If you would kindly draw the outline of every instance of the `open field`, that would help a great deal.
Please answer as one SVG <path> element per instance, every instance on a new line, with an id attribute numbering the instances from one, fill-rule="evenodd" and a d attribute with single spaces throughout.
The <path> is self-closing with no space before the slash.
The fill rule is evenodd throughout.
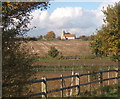
<path id="1" fill-rule="evenodd" d="M 25 43 L 28 50 L 29 48 L 30 53 L 33 53 L 37 55 L 35 61 L 33 65 L 48 66 L 74 66 L 74 65 L 78 66 L 82 65 L 89 66 L 117 66 L 117 63 L 112 61 L 109 59 L 100 59 L 92 58 L 95 56 L 91 54 L 90 43 L 90 41 L 86 41 L 72 40 L 67 40 L 65 41 L 30 41 L 26 43 Z M 65 56 L 67 58 L 61 59 L 44 58 L 41 57 L 49 56 L 47 54 L 51 46 L 55 46 L 59 51 L 61 56 Z M 38 56 L 40 57 L 37 57 Z"/>
<path id="2" fill-rule="evenodd" d="M 47 54 L 51 46 L 55 46 L 58 50 L 60 53 L 60 55 L 65 56 L 84 56 L 88 57 L 91 56 L 91 51 L 89 45 L 90 41 L 85 41 L 73 40 L 69 40 L 67 41 L 30 41 L 25 44 L 27 48 L 31 53 L 35 53 L 38 55 L 36 56 L 40 56 L 44 57 L 42 56 L 47 56 Z"/>
<path id="3" fill-rule="evenodd" d="M 30 53 L 33 53 L 37 55 L 37 56 L 33 64 L 33 70 L 37 71 L 36 72 L 35 76 L 32 78 L 40 79 L 44 76 L 48 78 L 58 77 L 62 74 L 65 76 L 71 75 L 71 71 L 78 72 L 81 74 L 83 73 L 87 73 L 88 71 L 93 72 L 103 70 L 108 70 L 108 66 L 110 70 L 111 69 L 115 69 L 118 65 L 118 63 L 116 62 L 111 61 L 109 58 L 104 59 L 96 58 L 90 58 L 94 55 L 91 54 L 91 50 L 89 46 L 90 41 L 83 41 L 72 40 L 68 41 L 30 41 L 26 43 L 26 44 L 27 49 L 29 49 Z M 61 53 L 62 56 L 69 56 L 76 57 L 80 57 L 82 58 L 61 59 L 43 58 L 46 57 L 49 50 L 51 46 L 55 46 Z M 86 92 L 96 89 L 100 86 L 97 84 L 92 84 L 91 87 L 92 87 L 91 90 L 89 85 L 81 87 L 81 92 L 85 93 Z M 41 87 L 40 83 L 36 84 L 33 84 L 30 86 L 31 94 L 34 93 L 40 92 L 41 91 Z M 53 82 L 49 82 L 48 89 L 48 90 L 53 89 L 60 88 L 60 81 L 51 81 Z M 81 83 L 85 83 L 89 81 L 87 81 L 87 76 L 83 77 L 81 77 Z M 67 79 L 66 81 L 65 79 L 66 85 L 64 86 L 70 86 L 71 82 L 71 79 Z M 60 96 L 60 92 L 54 92 L 56 93 L 51 93 L 50 96 Z M 111 80 L 110 83 L 110 85 L 115 84 L 115 80 Z M 114 73 L 110 73 L 110 76 L 113 77 L 116 75 Z M 108 73 L 104 74 L 104 78 L 108 78 L 107 77 Z M 106 82 L 105 80 L 104 85 L 107 85 L 107 81 Z M 70 92 L 70 90 L 66 90 L 65 92 Z M 73 83 L 75 84 L 75 80 Z M 72 90 L 75 91 L 75 89 Z M 89 94 L 88 95 L 89 97 Z"/>

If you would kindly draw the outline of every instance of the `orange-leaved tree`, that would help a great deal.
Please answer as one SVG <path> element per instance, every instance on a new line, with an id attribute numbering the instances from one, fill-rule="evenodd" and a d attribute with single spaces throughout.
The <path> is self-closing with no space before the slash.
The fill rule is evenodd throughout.
<path id="1" fill-rule="evenodd" d="M 55 39 L 55 33 L 52 31 L 51 31 L 47 33 L 45 37 L 47 40 L 51 40 Z"/>

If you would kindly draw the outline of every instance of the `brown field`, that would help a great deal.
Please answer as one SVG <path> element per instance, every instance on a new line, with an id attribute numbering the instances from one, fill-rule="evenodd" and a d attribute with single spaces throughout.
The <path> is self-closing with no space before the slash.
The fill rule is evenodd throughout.
<path id="1" fill-rule="evenodd" d="M 51 46 L 55 46 L 63 56 L 89 56 L 91 55 L 91 51 L 89 45 L 90 41 L 84 41 L 74 40 L 70 40 L 68 41 L 30 41 L 26 43 L 27 47 L 31 53 L 35 53 L 39 56 L 47 56 L 47 54 Z"/>
<path id="2" fill-rule="evenodd" d="M 84 57 L 88 57 L 92 56 L 90 46 L 89 48 L 90 41 L 85 41 L 72 40 L 68 41 L 30 41 L 26 43 L 27 47 L 27 50 L 28 48 L 30 52 L 36 54 L 41 57 L 47 56 L 47 54 L 51 46 L 55 46 L 62 54 L 62 56 L 80 56 L 84 58 Z M 38 71 L 34 77 L 32 78 L 40 79 L 44 76 L 48 78 L 59 77 L 62 73 L 64 76 L 71 75 L 71 72 L 69 71 L 55 71 L 57 72 L 49 71 L 50 65 L 51 66 L 56 66 L 55 68 L 57 68 L 57 66 L 86 66 L 90 66 L 93 71 L 98 68 L 97 66 L 105 67 L 109 66 L 113 67 L 118 65 L 118 63 L 108 60 L 99 60 L 93 59 L 75 60 L 43 60 L 42 58 L 42 61 L 40 60 L 35 61 L 33 65 L 44 66 L 48 66 L 49 68 L 46 68 L 49 70 L 42 72 L 44 71 Z M 56 81 L 52 81 L 48 82 L 48 90 L 60 88 L 60 81 L 58 80 Z M 29 87 L 31 91 L 31 93 L 34 93 L 41 92 L 41 84 L 39 83 L 35 84 L 33 84 L 30 86 Z M 89 85 L 81 87 L 81 92 L 86 92 L 90 90 L 90 86 Z M 81 77 L 81 83 L 85 83 L 89 81 L 87 81 L 87 76 L 83 76 L 85 77 Z M 71 79 L 66 79 L 65 82 L 65 86 L 70 86 L 71 82 Z M 99 84 L 97 83 L 91 85 L 91 89 L 97 89 L 99 86 Z M 51 96 L 60 96 L 60 92 L 57 92 L 49 94 Z M 80 71 L 75 71 L 81 73 L 79 74 L 86 73 L 87 73 L 87 71 L 82 70 Z M 110 83 L 111 84 L 115 84 L 115 80 L 111 80 Z M 115 73 L 110 73 L 111 77 L 114 77 L 115 75 Z M 108 73 L 104 74 L 104 78 L 107 78 L 107 74 Z M 65 93 L 68 92 L 69 94 L 70 90 L 66 90 L 64 91 Z M 107 81 L 103 83 L 105 84 L 103 85 L 107 85 Z M 74 92 L 75 92 L 75 87 L 74 90 L 73 88 Z M 73 83 L 75 84 L 75 80 Z M 91 67 L 94 66 L 94 68 Z"/>
<path id="3" fill-rule="evenodd" d="M 47 54 L 51 46 L 55 46 L 61 53 L 62 56 L 72 56 L 74 59 L 74 56 L 79 58 L 83 58 L 88 59 L 92 58 L 93 56 L 91 53 L 90 45 L 90 41 L 86 41 L 72 40 L 68 40 L 64 41 L 30 41 L 26 43 L 25 43 L 28 50 L 29 48 L 29 52 L 32 53 L 36 54 L 36 55 L 41 57 L 48 56 Z M 99 66 L 116 66 L 117 64 L 118 63 L 108 60 L 96 60 L 92 59 L 94 60 L 68 60 L 70 61 L 66 60 L 62 61 L 57 60 L 59 61 L 54 60 L 50 61 L 46 60 L 42 61 L 40 60 L 35 62 L 34 65 L 40 65 L 51 66 L 55 65 L 57 66 L 62 65 L 69 66 L 78 65 L 76 66 L 83 65 L 87 65 L 88 67 L 88 65 L 92 66 L 90 65 Z"/>

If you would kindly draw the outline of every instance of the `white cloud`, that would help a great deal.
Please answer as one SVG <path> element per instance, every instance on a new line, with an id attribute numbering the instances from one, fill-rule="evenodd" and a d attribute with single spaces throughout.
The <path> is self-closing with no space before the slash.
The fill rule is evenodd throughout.
<path id="1" fill-rule="evenodd" d="M 103 10 L 103 6 L 105 10 L 106 9 L 108 5 L 114 5 L 114 4 L 119 2 L 119 0 L 110 0 L 107 2 L 102 2 L 100 6 L 98 8 L 99 10 Z"/>
<path id="2" fill-rule="evenodd" d="M 76 36 L 83 35 L 89 35 L 94 34 L 92 33 L 96 31 L 97 27 L 98 28 L 103 24 L 103 20 L 104 15 L 101 10 L 104 5 L 105 7 L 109 4 L 113 4 L 113 2 L 111 3 L 103 2 L 105 3 L 101 3 L 101 5 L 97 8 L 99 9 L 93 10 L 87 10 L 83 9 L 80 7 L 67 7 L 59 8 L 55 9 L 52 13 L 50 13 L 47 11 L 41 11 L 37 10 L 32 13 L 32 14 L 34 17 L 32 21 L 31 22 L 31 26 L 36 26 L 37 28 L 33 31 L 37 33 L 36 35 L 44 35 L 51 30 L 55 32 L 57 36 L 59 36 L 61 32 L 62 29 L 64 29 L 72 33 L 78 35 Z"/>

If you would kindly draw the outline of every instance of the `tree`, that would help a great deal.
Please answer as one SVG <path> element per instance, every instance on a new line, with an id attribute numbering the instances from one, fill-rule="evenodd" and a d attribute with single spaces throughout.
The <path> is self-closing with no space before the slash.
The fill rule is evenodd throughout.
<path id="1" fill-rule="evenodd" d="M 45 37 L 47 40 L 51 40 L 55 39 L 55 33 L 52 31 L 51 31 L 47 33 Z"/>
<path id="2" fill-rule="evenodd" d="M 30 36 L 27 36 L 26 39 L 28 41 L 30 41 Z"/>
<path id="3" fill-rule="evenodd" d="M 54 58 L 58 56 L 59 52 L 55 47 L 51 47 L 49 51 L 48 50 L 48 55 Z"/>
<path id="4" fill-rule="evenodd" d="M 100 30 L 97 30 L 97 35 L 95 37 L 94 42 L 91 43 L 91 47 L 92 47 L 94 53 L 98 56 L 109 56 L 113 58 L 114 60 L 119 61 L 120 59 L 120 4 L 116 3 L 114 6 L 110 6 L 110 4 L 107 8 L 107 10 L 103 10 L 103 12 L 105 16 L 104 21 L 105 23 Z"/>
<path id="5" fill-rule="evenodd" d="M 60 35 L 58 38 L 57 36 L 57 40 L 61 40 L 61 39 Z"/>
<path id="6" fill-rule="evenodd" d="M 38 40 L 42 40 L 43 38 L 43 36 L 41 34 L 38 38 Z"/>
<path id="7" fill-rule="evenodd" d="M 96 35 L 91 35 L 90 37 L 89 35 L 89 40 L 92 40 L 90 41 L 94 40 L 95 36 Z"/>
<path id="8" fill-rule="evenodd" d="M 84 35 L 82 35 L 78 37 L 80 38 L 78 39 L 84 40 L 82 41 L 87 41 L 89 37 Z"/>
<path id="9" fill-rule="evenodd" d="M 3 77 L 2 82 L 3 80 L 3 97 L 13 97 L 19 96 L 24 94 L 25 96 L 25 88 L 26 88 L 23 83 L 22 85 L 21 82 L 26 82 L 30 78 L 33 73 L 31 65 L 32 64 L 32 60 L 29 55 L 28 56 L 27 50 L 20 48 L 21 43 L 16 41 L 16 37 L 18 36 L 22 36 L 29 30 L 27 26 L 31 19 L 30 12 L 34 9 L 40 8 L 42 11 L 42 9 L 46 9 L 48 4 L 47 2 L 9 2 L 2 2 L 2 15 L 1 13 L 2 19 L 2 27 L 3 25 L 2 32 L 2 64 L 3 68 L 2 73 Z M 14 86 L 8 86 L 13 83 Z"/>

